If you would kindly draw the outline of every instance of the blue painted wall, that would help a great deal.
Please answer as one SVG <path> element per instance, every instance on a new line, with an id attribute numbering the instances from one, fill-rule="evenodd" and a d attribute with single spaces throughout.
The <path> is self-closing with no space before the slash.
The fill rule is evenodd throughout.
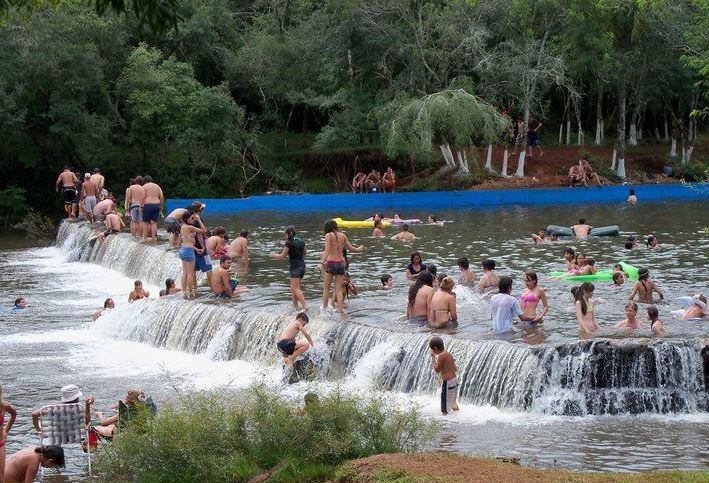
<path id="1" fill-rule="evenodd" d="M 202 199 L 208 206 L 209 214 L 224 214 L 245 211 L 290 211 L 294 212 L 313 211 L 329 211 L 335 216 L 339 211 L 363 210 L 376 211 L 402 210 L 406 208 L 443 208 L 447 209 L 485 207 L 504 205 L 540 205 L 586 203 L 625 202 L 630 188 L 635 189 L 640 202 L 668 200 L 709 200 L 709 184 L 694 184 L 692 189 L 680 184 L 632 185 L 583 188 L 551 188 L 504 190 L 425 192 L 386 193 L 366 194 L 319 194 L 267 195 L 253 196 L 242 199 Z M 167 212 L 179 207 L 184 207 L 192 203 L 193 199 L 167 199 Z"/>

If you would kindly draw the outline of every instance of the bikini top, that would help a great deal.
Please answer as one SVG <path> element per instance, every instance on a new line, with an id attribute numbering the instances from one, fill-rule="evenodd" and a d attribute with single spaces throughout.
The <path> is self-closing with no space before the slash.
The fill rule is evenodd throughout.
<path id="1" fill-rule="evenodd" d="M 527 303 L 534 303 L 538 301 L 538 299 L 534 293 L 533 292 L 529 292 L 529 293 L 521 295 L 520 298 L 521 301 Z"/>

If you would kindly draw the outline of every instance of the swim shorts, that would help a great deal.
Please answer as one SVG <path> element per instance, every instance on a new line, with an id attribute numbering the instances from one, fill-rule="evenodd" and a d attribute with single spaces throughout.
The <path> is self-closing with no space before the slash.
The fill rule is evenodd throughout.
<path id="1" fill-rule="evenodd" d="M 441 390 L 441 412 L 446 414 L 452 410 L 457 408 L 456 400 L 458 383 L 457 385 L 457 378 L 442 381 Z"/>
<path id="2" fill-rule="evenodd" d="M 285 356 L 290 356 L 295 352 L 296 344 L 295 340 L 291 339 L 282 339 L 277 343 L 277 347 L 280 352 Z"/>
<path id="3" fill-rule="evenodd" d="M 289 268 L 289 278 L 297 278 L 302 279 L 304 276 L 306 268 L 305 262 L 302 260 L 295 260 L 290 263 Z"/>
<path id="4" fill-rule="evenodd" d="M 212 266 L 210 257 L 207 254 L 201 255 L 195 253 L 195 269 L 204 273 L 211 272 L 213 267 Z"/>
<path id="5" fill-rule="evenodd" d="M 93 213 L 93 210 L 97 203 L 96 197 L 94 196 L 86 196 L 84 199 L 84 212 L 87 213 Z"/>
<path id="6" fill-rule="evenodd" d="M 344 261 L 327 261 L 326 264 L 325 270 L 328 274 L 335 275 L 344 275 L 346 270 Z"/>
<path id="7" fill-rule="evenodd" d="M 196 255 L 194 249 L 189 247 L 181 247 L 178 253 L 181 260 L 189 262 L 195 262 L 196 259 Z"/>
<path id="8" fill-rule="evenodd" d="M 64 202 L 64 204 L 70 204 L 74 203 L 76 196 L 76 189 L 72 187 L 64 187 L 62 190 L 62 194 Z"/>
<path id="9" fill-rule="evenodd" d="M 161 204 L 144 204 L 143 209 L 143 222 L 157 222 L 158 220 L 160 209 Z"/>
<path id="10" fill-rule="evenodd" d="M 168 233 L 176 235 L 180 235 L 181 223 L 173 217 L 169 216 L 164 219 Z"/>
<path id="11" fill-rule="evenodd" d="M 130 213 L 131 222 L 143 222 L 142 217 L 141 208 L 139 204 L 136 204 L 131 206 L 129 211 Z"/>

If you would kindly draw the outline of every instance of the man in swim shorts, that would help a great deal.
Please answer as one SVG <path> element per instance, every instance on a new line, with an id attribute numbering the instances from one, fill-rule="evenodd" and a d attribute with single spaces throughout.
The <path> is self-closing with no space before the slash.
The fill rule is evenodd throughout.
<path id="1" fill-rule="evenodd" d="M 445 350 L 443 340 L 439 337 L 434 337 L 429 341 L 430 354 L 433 367 L 435 372 L 441 375 L 441 411 L 442 415 L 448 415 L 450 411 L 458 411 L 457 398 L 457 389 L 458 385 L 456 375 L 457 367 L 451 354 Z"/>
<path id="2" fill-rule="evenodd" d="M 64 202 L 64 209 L 67 217 L 72 217 L 72 204 L 74 203 L 76 196 L 76 184 L 77 180 L 74 174 L 67 165 L 65 166 L 63 172 L 58 177 L 56 183 L 56 191 L 59 192 L 61 188 L 62 197 Z"/>
<path id="3" fill-rule="evenodd" d="M 143 186 L 143 180 L 141 176 L 137 176 L 135 179 L 131 180 L 131 184 L 126 191 L 125 200 L 125 206 L 126 214 L 130 215 L 131 224 L 130 225 L 132 237 L 138 237 L 143 233 L 142 218 L 142 206 L 145 196 L 145 192 Z"/>
<path id="4" fill-rule="evenodd" d="M 148 238 L 152 241 L 157 241 L 157 223 L 164 199 L 163 191 L 159 185 L 153 182 L 152 177 L 148 176 L 143 176 L 145 196 L 143 206 L 143 236 L 141 241 L 147 241 Z"/>
<path id="5" fill-rule="evenodd" d="M 297 314 L 296 319 L 287 326 L 280 335 L 276 346 L 283 356 L 284 362 L 292 368 L 294 367 L 294 361 L 311 347 L 315 346 L 308 332 L 306 331 L 305 326 L 309 321 L 309 317 L 303 311 Z M 297 333 L 302 333 L 307 342 L 302 341 L 296 342 Z"/>
<path id="6" fill-rule="evenodd" d="M 99 192 L 98 187 L 95 183 L 90 180 L 90 174 L 86 173 L 84 176 L 84 181 L 82 185 L 82 198 L 84 206 L 84 212 L 86 217 L 89 222 L 94 223 L 94 218 L 93 211 L 97 204 L 98 192 Z"/>
<path id="7" fill-rule="evenodd" d="M 593 227 L 587 224 L 585 218 L 580 218 L 578 224 L 571 226 L 571 230 L 574 232 L 575 236 L 581 238 L 589 236 L 590 231 Z"/>
<path id="8" fill-rule="evenodd" d="M 227 256 L 222 256 L 220 260 L 219 266 L 213 269 L 211 278 L 209 281 L 210 287 L 215 296 L 221 298 L 232 298 L 236 295 L 249 291 L 248 287 L 238 287 L 238 280 L 230 275 L 229 271 L 232 264 L 232 259 Z"/>
<path id="9" fill-rule="evenodd" d="M 107 198 L 97 203 L 93 210 L 93 216 L 94 220 L 100 222 L 104 221 L 110 212 L 114 210 L 115 206 L 115 202 L 110 198 Z"/>
<path id="10" fill-rule="evenodd" d="M 125 224 L 120 216 L 114 208 L 106 217 L 105 224 L 107 230 L 99 234 L 97 238 L 102 245 L 106 237 L 110 235 L 119 233 L 124 227 L 125 229 Z"/>

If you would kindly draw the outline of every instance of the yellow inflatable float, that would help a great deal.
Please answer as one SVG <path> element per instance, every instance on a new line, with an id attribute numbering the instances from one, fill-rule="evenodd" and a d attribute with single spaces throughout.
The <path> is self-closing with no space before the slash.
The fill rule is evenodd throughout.
<path id="1" fill-rule="evenodd" d="M 358 221 L 344 220 L 340 218 L 332 218 L 337 224 L 339 228 L 374 228 L 374 221 Z M 386 221 L 382 221 L 382 227 L 390 227 L 392 222 Z"/>

